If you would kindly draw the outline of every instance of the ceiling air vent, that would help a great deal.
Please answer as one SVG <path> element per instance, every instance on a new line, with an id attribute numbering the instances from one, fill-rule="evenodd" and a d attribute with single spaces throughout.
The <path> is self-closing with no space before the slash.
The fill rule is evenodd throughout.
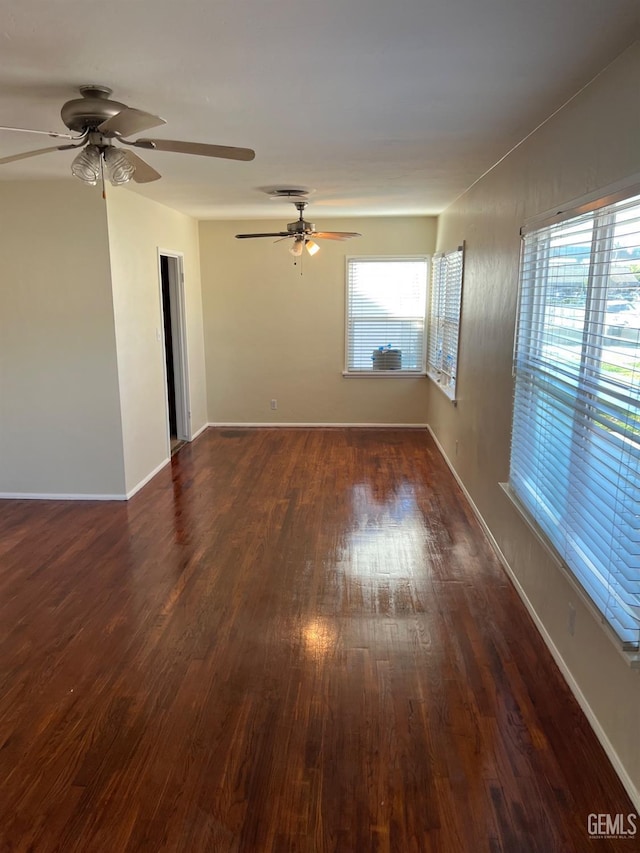
<path id="1" fill-rule="evenodd" d="M 263 189 L 270 199 L 276 200 L 281 199 L 290 201 L 307 200 L 308 196 L 314 192 L 313 189 L 302 187 L 271 187 Z"/>

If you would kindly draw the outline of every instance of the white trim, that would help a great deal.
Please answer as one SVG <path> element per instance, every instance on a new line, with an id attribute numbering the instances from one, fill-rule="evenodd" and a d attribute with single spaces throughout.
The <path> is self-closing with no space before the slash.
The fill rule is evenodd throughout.
<path id="1" fill-rule="evenodd" d="M 625 662 L 633 669 L 640 669 L 640 653 L 636 651 L 628 651 L 623 648 L 621 639 L 617 635 L 568 566 L 564 563 L 553 545 L 531 517 L 508 483 L 498 483 L 500 487 L 531 532 L 545 550 L 548 556 L 565 578 L 596 623 L 600 625 L 604 633 Z"/>
<path id="2" fill-rule="evenodd" d="M 374 378 L 376 379 L 394 377 L 395 378 L 399 377 L 411 378 L 409 377 L 419 378 L 427 375 L 425 370 L 416 371 L 400 370 L 379 370 L 357 371 L 342 371 L 343 378 Z"/>
<path id="3" fill-rule="evenodd" d="M 171 459 L 167 458 L 144 478 L 135 486 L 125 494 L 90 494 L 68 493 L 56 493 L 52 494 L 44 493 L 0 493 L 0 500 L 49 500 L 56 501 L 71 500 L 75 501 L 79 500 L 92 501 L 127 501 L 139 491 L 169 463 Z M 205 425 L 199 432 L 203 431 L 209 425 Z"/>
<path id="4" fill-rule="evenodd" d="M 426 279 L 424 312 L 423 316 L 422 355 L 422 364 L 426 365 L 428 347 L 427 340 L 427 318 L 430 295 L 430 279 L 432 258 L 431 254 L 392 254 L 388 255 L 346 255 L 344 270 L 344 356 L 342 377 L 361 377 L 373 375 L 382 376 L 421 376 L 426 375 L 426 366 L 419 371 L 374 371 L 368 372 L 349 370 L 348 366 L 349 356 L 349 325 L 350 321 L 349 302 L 349 270 L 351 261 L 387 261 L 424 260 L 426 264 Z"/>
<path id="5" fill-rule="evenodd" d="M 567 220 L 626 199 L 630 199 L 640 194 L 640 174 L 636 173 L 631 176 L 574 199 L 562 204 L 561 209 L 555 207 L 526 219 L 520 231 L 522 236 L 536 231 L 553 224 L 558 224 Z"/>
<path id="6" fill-rule="evenodd" d="M 455 405 L 459 362 L 460 355 L 462 315 L 465 263 L 465 241 L 455 249 L 441 252 L 434 256 L 431 265 L 430 292 L 425 321 L 426 325 L 426 374 Z M 447 343 L 453 326 L 455 333 L 455 356 L 454 375 L 448 374 L 442 369 L 443 363 L 452 357 L 452 350 Z M 441 351 L 440 356 L 432 351 L 432 337 L 437 343 L 439 327 L 441 330 Z M 451 306 L 452 295 L 458 297 L 454 306 L 456 318 L 455 323 L 448 317 L 448 310 Z M 447 386 L 440 385 L 441 377 L 448 377 L 449 381 Z M 451 274 L 456 272 L 459 263 L 459 277 L 452 278 Z M 448 324 L 450 334 L 445 334 L 445 328 Z M 439 264 L 435 261 L 442 261 L 443 267 Z"/>
<path id="7" fill-rule="evenodd" d="M 0 500 L 38 500 L 61 501 L 123 501 L 127 500 L 127 495 L 121 494 L 91 494 L 69 493 L 0 493 Z"/>
<path id="8" fill-rule="evenodd" d="M 175 266 L 168 262 L 169 314 L 171 320 L 174 370 L 175 401 L 177 418 L 176 429 L 178 440 L 192 441 L 191 426 L 190 395 L 184 278 L 184 254 L 157 247 L 157 261 L 160 315 L 162 327 L 161 344 L 163 362 L 164 388 L 168 389 L 168 381 L 166 365 L 166 352 L 164 332 L 164 313 L 162 267 L 161 258 L 165 257 L 169 260 L 176 260 Z M 166 452 L 170 456 L 171 448 L 168 395 L 169 391 L 165 390 Z"/>
<path id="9" fill-rule="evenodd" d="M 438 373 L 435 370 L 431 372 L 427 371 L 426 376 L 438 388 L 440 392 L 444 394 L 451 403 L 455 406 L 457 405 L 457 399 L 455 395 L 455 391 L 445 387 L 440 383 Z"/>
<path id="10" fill-rule="evenodd" d="M 371 261 L 375 262 L 380 261 L 393 261 L 416 260 L 424 260 L 429 263 L 433 255 L 428 253 L 419 253 L 415 254 L 407 253 L 389 253 L 391 254 L 374 255 L 376 254 L 366 255 L 359 254 L 353 255 L 346 255 L 345 260 Z"/>
<path id="11" fill-rule="evenodd" d="M 327 423 L 321 422 L 311 423 L 293 422 L 289 423 L 227 422 L 211 422 L 206 425 L 212 428 L 228 427 L 245 428 L 365 428 L 388 429 L 425 429 L 429 426 L 424 423 L 418 424 L 396 423 Z"/>
<path id="12" fill-rule="evenodd" d="M 190 440 L 192 442 L 202 434 L 210 425 L 209 423 L 205 422 L 192 436 Z"/>
<path id="13" fill-rule="evenodd" d="M 586 717 L 603 749 L 607 755 L 637 811 L 640 812 L 640 791 L 636 788 L 623 763 L 563 658 L 530 600 L 527 595 L 463 482 L 450 461 L 430 425 L 427 425 L 427 429 L 447 465 L 463 493 L 507 574 L 561 672 L 568 686 Z"/>
<path id="14" fill-rule="evenodd" d="M 178 365 L 181 381 L 180 397 L 181 407 L 182 435 L 178 434 L 176 438 L 188 441 L 192 439 L 190 391 L 188 336 L 186 309 L 186 296 L 184 282 L 184 257 L 182 253 L 174 255 L 177 261 L 177 279 L 174 283 L 175 289 L 175 310 L 173 318 L 174 326 L 173 335 L 178 337 Z"/>
<path id="15" fill-rule="evenodd" d="M 135 495 L 139 491 L 169 463 L 171 462 L 171 457 L 167 458 L 141 480 L 139 483 L 126 493 L 125 499 L 129 499 Z"/>

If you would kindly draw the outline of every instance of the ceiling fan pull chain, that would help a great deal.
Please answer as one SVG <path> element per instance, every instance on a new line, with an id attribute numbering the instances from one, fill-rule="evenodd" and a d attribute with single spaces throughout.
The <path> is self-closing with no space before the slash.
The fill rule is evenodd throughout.
<path id="1" fill-rule="evenodd" d="M 106 191 L 104 171 L 104 157 L 101 152 L 100 159 L 101 182 L 102 184 L 102 197 L 106 202 Z"/>

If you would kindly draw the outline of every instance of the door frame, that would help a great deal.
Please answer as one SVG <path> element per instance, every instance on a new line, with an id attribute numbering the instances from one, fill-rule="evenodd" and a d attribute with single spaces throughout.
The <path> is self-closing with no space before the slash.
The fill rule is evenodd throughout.
<path id="1" fill-rule="evenodd" d="M 184 257 L 181 253 L 157 247 L 157 258 L 160 317 L 163 326 L 164 311 L 161 258 L 165 256 L 168 260 L 169 297 L 170 303 L 169 308 L 171 323 L 176 405 L 176 431 L 178 440 L 192 441 L 189 383 L 189 373 L 184 280 Z M 171 455 L 171 446 L 165 338 L 161 330 L 162 359 L 165 395 L 165 413 L 168 457 Z"/>

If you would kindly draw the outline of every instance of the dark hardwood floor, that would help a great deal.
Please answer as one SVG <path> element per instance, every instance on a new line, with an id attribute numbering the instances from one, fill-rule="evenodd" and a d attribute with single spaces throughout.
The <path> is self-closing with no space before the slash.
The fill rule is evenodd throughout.
<path id="1" fill-rule="evenodd" d="M 590 841 L 587 830 L 588 813 L 631 813 L 632 805 L 430 438 L 420 430 L 210 430 L 177 454 L 167 468 L 127 504 L 0 501 L 0 850 L 40 853 L 306 852 L 505 853 L 638 850 L 631 839 Z"/>

